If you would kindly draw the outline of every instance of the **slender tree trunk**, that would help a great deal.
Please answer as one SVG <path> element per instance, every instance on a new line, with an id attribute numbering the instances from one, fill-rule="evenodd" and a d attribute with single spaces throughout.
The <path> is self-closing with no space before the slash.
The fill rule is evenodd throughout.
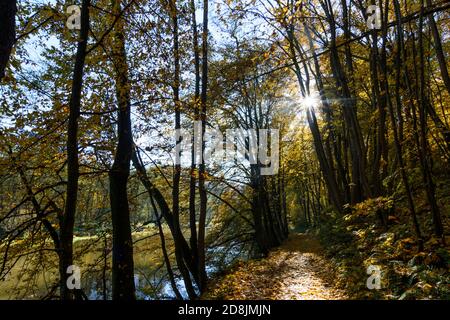
<path id="1" fill-rule="evenodd" d="M 83 0 L 81 12 L 81 23 L 80 38 L 78 43 L 74 71 L 72 81 L 72 88 L 69 106 L 69 113 L 67 143 L 67 179 L 66 197 L 64 213 L 60 218 L 60 240 L 59 261 L 60 283 L 60 298 L 64 300 L 70 300 L 74 298 L 74 294 L 67 286 L 67 280 L 70 274 L 67 274 L 67 268 L 73 264 L 73 233 L 76 211 L 78 191 L 79 168 L 78 151 L 78 122 L 80 114 L 81 94 L 83 83 L 83 76 L 89 29 L 89 10 L 90 0 Z"/>
<path id="2" fill-rule="evenodd" d="M 343 116 L 348 129 L 350 146 L 352 177 L 352 203 L 360 202 L 366 198 L 371 196 L 371 191 L 366 176 L 366 154 L 360 126 L 358 121 L 355 100 L 351 93 L 348 83 L 348 78 L 342 66 L 339 56 L 336 43 L 336 22 L 331 8 L 331 4 L 328 0 L 327 5 L 323 5 L 330 27 L 331 40 L 330 41 L 330 63 L 332 71 L 337 87 L 340 88 L 340 93 L 344 99 L 343 104 Z"/>
<path id="3" fill-rule="evenodd" d="M 199 286 L 201 292 L 205 291 L 207 280 L 205 261 L 205 233 L 206 225 L 207 203 L 207 196 L 205 186 L 206 171 L 205 170 L 205 162 L 203 158 L 203 154 L 205 149 L 205 143 L 203 139 L 206 127 L 206 110 L 207 96 L 208 74 L 208 7 L 209 3 L 208 0 L 203 0 L 203 22 L 202 45 L 202 76 L 201 99 L 201 111 L 202 133 L 202 146 L 201 150 L 202 154 L 202 161 L 199 167 L 199 183 L 200 205 L 199 221 L 198 242 L 199 274 L 200 283 Z"/>
<path id="4" fill-rule="evenodd" d="M 174 167 L 172 193 L 172 207 L 174 230 L 174 235 L 176 258 L 178 267 L 183 277 L 188 294 L 191 299 L 193 299 L 197 296 L 193 287 L 189 272 L 183 259 L 181 244 L 181 239 L 184 238 L 181 228 L 179 219 L 180 213 L 180 209 L 179 205 L 180 201 L 179 197 L 180 189 L 181 167 L 181 163 L 175 163 Z M 173 90 L 173 99 L 175 111 L 175 131 L 181 130 L 180 94 L 180 59 L 179 42 L 178 19 L 178 11 L 176 3 L 176 0 L 171 0 L 169 3 L 169 9 L 172 22 L 173 49 L 174 63 L 174 77 L 172 86 Z M 181 134 L 176 142 L 177 145 L 181 144 Z"/>
<path id="5" fill-rule="evenodd" d="M 442 79 L 447 90 L 450 95 L 450 78 L 447 66 L 447 60 L 444 53 L 442 46 L 441 38 L 433 14 L 429 14 L 428 19 L 431 31 L 433 37 L 435 53 L 436 53 L 436 57 L 438 61 Z M 427 6 L 432 7 L 431 0 L 426 0 Z"/>
<path id="6" fill-rule="evenodd" d="M 270 247 L 268 243 L 268 239 L 266 235 L 263 218 L 262 200 L 260 196 L 259 188 L 258 187 L 260 183 L 257 176 L 253 175 L 251 180 L 252 194 L 252 211 L 254 224 L 255 234 L 255 241 L 258 246 L 259 251 L 262 255 L 266 256 Z M 256 174 L 257 169 L 253 167 L 257 165 L 252 165 L 251 171 Z"/>
<path id="7" fill-rule="evenodd" d="M 145 168 L 137 148 L 135 148 L 132 158 L 133 165 L 136 169 L 139 178 L 150 196 L 154 198 L 160 209 L 162 215 L 166 221 L 174 238 L 176 233 L 173 215 L 166 200 L 159 190 L 150 180 L 146 173 Z M 193 298 L 195 294 L 189 275 L 190 272 L 195 281 L 198 282 L 198 266 L 196 262 L 192 260 L 193 255 L 186 240 L 183 236 L 181 232 L 178 232 L 179 238 L 179 242 L 174 245 L 179 247 L 180 251 L 175 250 L 175 254 L 181 256 L 177 258 L 177 264 L 178 264 L 187 288 L 188 294 L 191 292 Z M 187 267 L 190 271 L 186 270 Z"/>
<path id="8" fill-rule="evenodd" d="M 162 228 L 162 224 L 161 221 L 162 215 L 158 214 L 158 212 L 154 199 L 152 195 L 150 195 L 150 199 L 153 210 L 155 212 L 158 229 L 159 234 L 161 243 L 161 247 L 163 255 L 164 260 L 169 277 L 170 282 L 173 290 L 177 299 L 179 300 L 183 300 L 183 298 L 180 292 L 177 287 L 173 271 L 171 265 L 169 257 L 167 252 L 165 240 L 165 236 Z"/>
<path id="9" fill-rule="evenodd" d="M 338 182 L 335 178 L 333 173 L 332 179 L 336 182 L 332 184 L 336 184 L 338 194 L 335 195 L 340 198 L 340 203 L 346 203 L 350 202 L 350 190 L 348 181 L 346 175 L 346 171 L 343 165 L 340 145 L 338 143 L 337 135 L 333 121 L 333 112 L 325 93 L 322 75 L 310 32 L 309 27 L 306 23 L 304 23 L 305 33 L 308 39 L 309 49 L 312 53 L 315 72 L 315 78 L 317 87 L 319 91 L 325 117 L 329 134 L 328 141 L 325 146 L 331 142 L 334 155 L 336 162 Z M 328 150 L 328 162 L 333 162 L 331 155 L 331 150 Z M 331 165 L 329 171 L 333 171 Z M 340 184 L 342 187 L 342 192 L 339 186 Z M 329 146 L 327 149 L 331 149 Z M 327 182 L 327 187 L 329 188 Z"/>
<path id="10" fill-rule="evenodd" d="M 425 97 L 425 73 L 423 39 L 423 34 L 422 30 L 423 24 L 423 18 L 424 5 L 423 0 L 421 2 L 421 13 L 419 19 L 419 67 L 418 65 L 419 73 L 419 106 L 420 128 L 420 137 L 417 137 L 422 173 L 427 197 L 431 210 L 435 233 L 436 235 L 444 240 L 443 235 L 443 228 L 441 216 L 438 204 L 437 203 L 435 193 L 435 185 L 433 179 L 431 153 L 428 146 L 427 135 L 427 120 L 426 105 L 429 101 Z M 415 129 L 416 135 L 419 135 L 416 130 Z M 415 115 L 415 110 L 412 111 Z"/>
<path id="11" fill-rule="evenodd" d="M 416 210 L 408 177 L 405 166 L 402 149 L 402 141 L 400 141 L 393 106 L 388 99 L 388 110 L 393 133 L 395 150 L 399 166 L 400 172 L 406 195 L 411 217 L 414 231 L 415 231 L 419 251 L 423 250 L 423 240 L 419 224 L 417 217 Z M 402 55 L 403 57 L 403 30 L 400 22 L 397 25 L 397 42 L 398 50 L 396 56 L 396 87 L 400 87 L 400 72 L 403 66 Z M 389 86 L 385 85 L 386 93 L 389 94 Z M 397 9 L 398 5 L 397 0 L 394 3 Z M 400 9 L 396 10 L 397 14 L 400 15 Z M 400 113 L 397 117 L 401 117 Z"/>
<path id="12" fill-rule="evenodd" d="M 340 213 L 342 213 L 343 206 L 336 181 L 333 179 L 333 175 L 326 159 L 322 141 L 318 127 L 317 121 L 313 110 L 309 109 L 307 112 L 307 118 L 308 122 L 313 138 L 316 152 L 322 172 L 328 188 L 328 193 L 332 203 L 337 211 Z"/>
<path id="13" fill-rule="evenodd" d="M 132 145 L 133 141 L 132 136 L 130 96 L 130 85 L 128 79 L 128 67 L 126 59 L 124 21 L 120 18 L 116 23 L 112 31 L 112 56 L 115 75 L 116 95 L 118 106 L 118 121 L 117 128 L 118 142 L 114 159 L 113 165 L 109 172 L 110 188 L 110 198 L 113 232 L 112 278 L 112 296 L 113 300 L 135 300 L 134 268 L 133 253 L 133 246 L 130 222 L 130 214 L 127 191 L 127 184 L 130 171 L 130 164 L 132 152 Z M 121 0 L 112 0 L 112 13 L 118 16 L 121 12 Z"/>
<path id="14" fill-rule="evenodd" d="M 198 261 L 197 233 L 196 216 L 196 163 L 197 151 L 195 147 L 194 141 L 192 141 L 191 156 L 191 164 L 189 190 L 189 205 L 190 227 L 190 243 L 194 261 Z M 199 117 L 200 93 L 200 57 L 198 37 L 198 31 L 196 17 L 196 8 L 195 1 L 191 0 L 190 2 L 192 17 L 193 40 L 194 54 L 195 82 L 194 105 L 194 122 L 198 121 Z M 195 128 L 193 138 L 195 140 Z"/>
<path id="15" fill-rule="evenodd" d="M 107 275 L 108 261 L 108 244 L 107 235 L 105 232 L 104 236 L 104 240 L 103 259 L 102 278 L 102 282 L 103 300 L 106 301 L 107 299 L 107 278 L 106 273 Z"/>
<path id="16" fill-rule="evenodd" d="M 288 214 L 287 206 L 286 191 L 285 186 L 286 188 L 285 175 L 285 171 L 283 166 L 281 176 L 282 174 L 281 181 L 280 180 L 281 187 L 282 207 L 282 211 L 283 231 L 285 240 L 288 237 L 289 233 L 289 226 L 287 218 Z"/>
<path id="17" fill-rule="evenodd" d="M 5 69 L 10 57 L 11 51 L 13 46 L 15 42 L 16 35 L 15 26 L 15 17 L 17 9 L 16 4 L 16 0 L 2 0 L 0 3 L 0 62 L 0 83 L 5 75 Z"/>

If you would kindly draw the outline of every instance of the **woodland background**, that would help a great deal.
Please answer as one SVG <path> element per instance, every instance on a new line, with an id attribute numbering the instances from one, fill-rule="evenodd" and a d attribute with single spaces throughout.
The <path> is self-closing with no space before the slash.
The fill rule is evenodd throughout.
<path id="1" fill-rule="evenodd" d="M 294 238 L 300 231 L 320 240 L 332 272 L 335 285 L 346 292 L 346 298 L 405 299 L 449 299 L 450 291 L 449 273 L 450 151 L 449 2 L 434 0 L 218 0 L 106 0 L 58 1 L 2 0 L 0 12 L 0 299 L 137 299 L 259 298 L 239 293 L 251 281 L 239 272 L 244 269 L 250 272 L 271 261 L 266 256 L 290 237 L 283 250 L 294 250 L 309 243 Z M 174 129 L 192 130 L 193 121 L 202 121 L 202 128 L 280 129 L 280 170 L 275 176 L 261 176 L 262 163 L 250 165 L 248 161 L 184 166 L 174 164 L 171 155 L 177 141 L 165 138 Z M 367 266 L 377 265 L 383 268 L 383 290 L 366 289 Z M 66 7 L 75 3 L 81 7 L 81 30 L 68 29 Z M 66 284 L 70 264 L 81 267 L 82 289 L 69 290 Z M 373 30 L 367 27 L 367 6 L 378 5 L 382 27 Z M 304 272 L 300 265 L 292 279 Z"/>

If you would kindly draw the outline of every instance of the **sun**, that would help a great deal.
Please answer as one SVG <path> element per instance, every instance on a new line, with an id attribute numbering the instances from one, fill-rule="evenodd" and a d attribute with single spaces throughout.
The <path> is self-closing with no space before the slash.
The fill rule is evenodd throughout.
<path id="1" fill-rule="evenodd" d="M 318 93 L 316 92 L 314 92 L 302 98 L 301 101 L 302 106 L 306 108 L 315 108 L 319 105 L 320 101 L 320 98 Z"/>

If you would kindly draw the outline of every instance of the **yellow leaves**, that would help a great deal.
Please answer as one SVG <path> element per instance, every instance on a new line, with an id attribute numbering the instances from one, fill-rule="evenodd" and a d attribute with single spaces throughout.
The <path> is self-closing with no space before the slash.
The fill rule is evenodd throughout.
<path id="1" fill-rule="evenodd" d="M 377 197 L 379 198 L 374 198 L 368 199 L 360 203 L 356 204 L 353 208 L 355 211 L 352 216 L 368 216 L 374 214 L 379 210 L 387 210 L 393 207 L 393 201 L 391 198 L 381 197 Z"/>
<path id="2" fill-rule="evenodd" d="M 413 238 L 409 237 L 407 238 L 405 238 L 399 241 L 399 245 L 404 247 L 410 245 L 414 244 L 415 242 Z"/>
<path id="3" fill-rule="evenodd" d="M 199 176 L 199 173 L 198 168 L 197 170 L 196 168 L 192 170 L 190 174 L 190 175 L 192 178 L 196 178 L 196 180 Z"/>
<path id="4" fill-rule="evenodd" d="M 279 248 L 271 252 L 267 258 L 247 261 L 240 261 L 223 277 L 215 281 L 210 288 L 209 292 L 202 298 L 207 299 L 270 299 L 290 299 L 294 300 L 315 299 L 337 299 L 342 298 L 342 294 L 329 285 L 336 283 L 327 263 L 320 255 L 322 249 L 316 239 L 308 235 L 297 234 L 292 236 Z"/>
<path id="5" fill-rule="evenodd" d="M 435 236 L 432 237 L 426 242 L 427 246 L 433 247 L 435 246 L 439 246 L 440 242 L 440 240 Z"/>
<path id="6" fill-rule="evenodd" d="M 365 229 L 361 229 L 354 232 L 354 233 L 357 237 L 361 239 L 366 237 L 367 233 L 367 230 Z"/>
<path id="7" fill-rule="evenodd" d="M 203 179 L 207 181 L 211 181 L 215 179 L 213 175 L 211 175 L 207 172 L 204 172 L 202 175 Z M 199 178 L 200 176 L 200 172 L 197 170 L 195 170 L 194 174 L 196 178 Z"/>
<path id="8" fill-rule="evenodd" d="M 411 254 L 415 248 L 414 249 L 415 241 L 410 237 L 403 239 L 398 242 L 396 251 L 402 253 Z"/>
<path id="9" fill-rule="evenodd" d="M 414 254 L 414 258 L 418 259 L 422 259 L 426 257 L 426 253 L 424 252 L 421 252 L 417 253 L 415 256 Z"/>
<path id="10" fill-rule="evenodd" d="M 432 290 L 433 288 L 434 287 L 427 283 L 422 283 L 421 285 L 421 289 L 425 292 L 423 293 L 429 294 Z"/>
<path id="11" fill-rule="evenodd" d="M 424 263 L 427 265 L 439 265 L 441 263 L 441 259 L 436 253 L 432 252 L 425 256 Z"/>
<path id="12" fill-rule="evenodd" d="M 67 105 L 65 105 L 62 107 L 62 111 L 66 114 L 70 113 L 69 112 L 69 106 Z"/>

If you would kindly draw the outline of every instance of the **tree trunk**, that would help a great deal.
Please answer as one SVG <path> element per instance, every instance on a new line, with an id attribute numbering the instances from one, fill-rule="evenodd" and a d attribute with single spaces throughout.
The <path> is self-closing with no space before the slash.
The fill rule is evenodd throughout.
<path id="1" fill-rule="evenodd" d="M 15 28 L 15 17 L 17 9 L 16 4 L 16 0 L 3 0 L 0 4 L 0 65 L 0 82 L 5 75 L 5 69 L 10 57 L 11 51 L 13 46 L 15 42 L 16 35 Z"/>
<path id="2" fill-rule="evenodd" d="M 413 197 L 404 162 L 402 150 L 402 141 L 400 141 L 393 106 L 388 99 L 388 110 L 393 133 L 395 150 L 399 165 L 400 172 L 406 195 L 411 217 L 412 222 L 418 244 L 419 251 L 423 250 L 423 241 L 414 203 Z M 400 12 L 397 0 L 394 3 L 396 10 L 398 24 L 397 25 L 397 39 L 398 50 L 396 56 L 396 87 L 400 86 L 400 75 L 403 65 L 402 57 L 404 54 L 402 37 L 403 33 L 403 29 L 400 22 Z M 389 86 L 385 85 L 386 93 L 389 94 Z M 399 106 L 397 106 L 397 110 L 399 110 Z M 397 117 L 401 117 L 400 113 Z"/>
<path id="3" fill-rule="evenodd" d="M 423 0 L 421 2 L 421 13 L 419 19 L 419 67 L 418 65 L 419 73 L 419 106 L 420 128 L 420 138 L 417 130 L 415 130 L 419 151 L 419 155 L 421 164 L 422 174 L 425 186 L 425 190 L 432 215 L 435 233 L 436 235 L 444 240 L 443 235 L 443 226 L 440 211 L 436 200 L 435 191 L 435 185 L 433 179 L 431 153 L 428 146 L 427 135 L 427 120 L 426 105 L 429 101 L 425 97 L 425 70 L 424 59 L 423 36 L 422 29 L 424 16 L 423 18 L 424 4 L 423 6 Z M 414 116 L 415 119 L 415 110 L 413 110 Z"/>
<path id="4" fill-rule="evenodd" d="M 197 262 L 192 260 L 193 254 L 186 240 L 180 231 L 175 231 L 174 217 L 164 197 L 157 187 L 152 183 L 146 173 L 144 165 L 137 149 L 135 148 L 132 158 L 133 165 L 136 169 L 138 176 L 148 193 L 150 198 L 154 198 L 160 209 L 161 213 L 168 225 L 175 242 L 176 251 L 175 252 L 177 262 L 188 292 L 193 299 L 196 295 L 189 274 L 192 274 L 194 279 L 198 284 L 198 267 Z M 179 234 L 177 238 L 175 236 L 175 234 Z"/>
<path id="5" fill-rule="evenodd" d="M 115 70 L 116 95 L 118 106 L 118 127 L 117 129 L 118 141 L 113 165 L 109 172 L 110 188 L 110 198 L 113 232 L 112 280 L 112 292 L 113 300 L 135 300 L 133 248 L 130 221 L 130 212 L 128 203 L 127 184 L 130 171 L 130 163 L 132 151 L 132 137 L 130 95 L 130 85 L 128 79 L 128 68 L 126 58 L 124 24 L 123 19 L 119 19 L 114 26 L 112 33 L 112 57 Z M 121 11 L 121 0 L 112 0 L 112 11 L 114 15 L 119 15 Z"/>
<path id="6" fill-rule="evenodd" d="M 66 197 L 64 213 L 60 220 L 60 248 L 59 252 L 60 294 L 60 298 L 64 300 L 70 300 L 74 298 L 74 293 L 68 289 L 66 282 L 69 276 L 66 269 L 73 264 L 73 231 L 75 219 L 78 191 L 79 168 L 78 151 L 78 121 L 80 113 L 81 95 L 83 80 L 83 75 L 89 31 L 89 10 L 90 0 L 83 0 L 81 12 L 81 22 L 80 39 L 78 43 L 74 71 L 72 81 L 72 88 L 69 106 L 68 135 L 67 140 L 67 179 Z"/>
<path id="7" fill-rule="evenodd" d="M 184 238 L 179 221 L 180 211 L 179 202 L 181 167 L 180 163 L 175 163 L 173 177 L 172 202 L 172 207 L 174 230 L 174 236 L 177 265 L 183 277 L 188 294 L 191 299 L 195 299 L 196 295 L 188 270 L 182 256 L 181 247 L 181 239 Z M 171 0 L 169 3 L 169 9 L 172 22 L 173 49 L 174 63 L 174 77 L 172 86 L 173 90 L 173 99 L 175 111 L 175 130 L 176 132 L 181 129 L 180 96 L 180 58 L 179 45 L 178 22 L 178 13 L 176 4 L 176 0 Z M 181 144 L 181 134 L 176 142 L 177 145 Z M 177 154 L 175 158 L 179 158 Z"/>
<path id="8" fill-rule="evenodd" d="M 158 212 L 154 199 L 152 195 L 150 195 L 150 200 L 154 213 L 155 211 L 157 225 L 161 243 L 161 247 L 166 268 L 168 273 L 171 286 L 178 300 L 183 300 L 183 298 L 180 292 L 177 287 L 173 271 L 171 265 L 168 253 L 166 248 L 165 237 L 162 227 L 161 218 L 163 217 Z"/>
<path id="9" fill-rule="evenodd" d="M 428 20 L 430 25 L 431 32 L 433 37 L 435 51 L 441 73 L 442 79 L 447 90 L 450 95 L 450 78 L 447 66 L 446 59 L 442 46 L 441 38 L 434 18 L 433 14 L 429 14 Z M 431 0 L 426 0 L 428 7 L 432 7 Z"/>
<path id="10" fill-rule="evenodd" d="M 189 205 L 190 227 L 190 243 L 194 261 L 198 261 L 197 233 L 196 216 L 196 162 L 197 151 L 195 147 L 194 141 L 192 141 L 191 154 L 191 164 L 189 190 Z M 200 89 L 200 58 L 198 38 L 198 31 L 196 17 L 196 10 L 195 1 L 191 0 L 190 2 L 192 17 L 193 40 L 194 54 L 195 81 L 194 104 L 194 122 L 198 121 L 199 117 Z M 194 128 L 194 138 L 195 132 Z"/>
<path id="11" fill-rule="evenodd" d="M 199 288 L 202 293 L 206 289 L 207 278 L 205 266 L 205 233 L 206 225 L 207 203 L 207 196 L 205 186 L 206 171 L 205 162 L 203 158 L 203 154 L 205 149 L 205 143 L 202 138 L 202 146 L 201 150 L 202 154 L 202 161 L 199 166 L 199 183 L 200 205 L 199 220 L 198 243 L 199 275 L 199 281 L 200 279 Z M 208 7 L 209 3 L 208 0 L 203 0 L 203 22 L 202 45 L 202 77 L 201 100 L 201 111 L 202 133 L 203 138 L 206 128 L 206 110 L 207 96 L 208 74 Z"/>
<path id="12" fill-rule="evenodd" d="M 310 129 L 313 137 L 315 149 L 324 178 L 328 189 L 328 193 L 332 203 L 337 211 L 342 214 L 343 206 L 336 181 L 334 179 L 323 149 L 323 145 L 320 133 L 315 115 L 313 110 L 309 109 L 307 112 L 307 118 Z"/>

